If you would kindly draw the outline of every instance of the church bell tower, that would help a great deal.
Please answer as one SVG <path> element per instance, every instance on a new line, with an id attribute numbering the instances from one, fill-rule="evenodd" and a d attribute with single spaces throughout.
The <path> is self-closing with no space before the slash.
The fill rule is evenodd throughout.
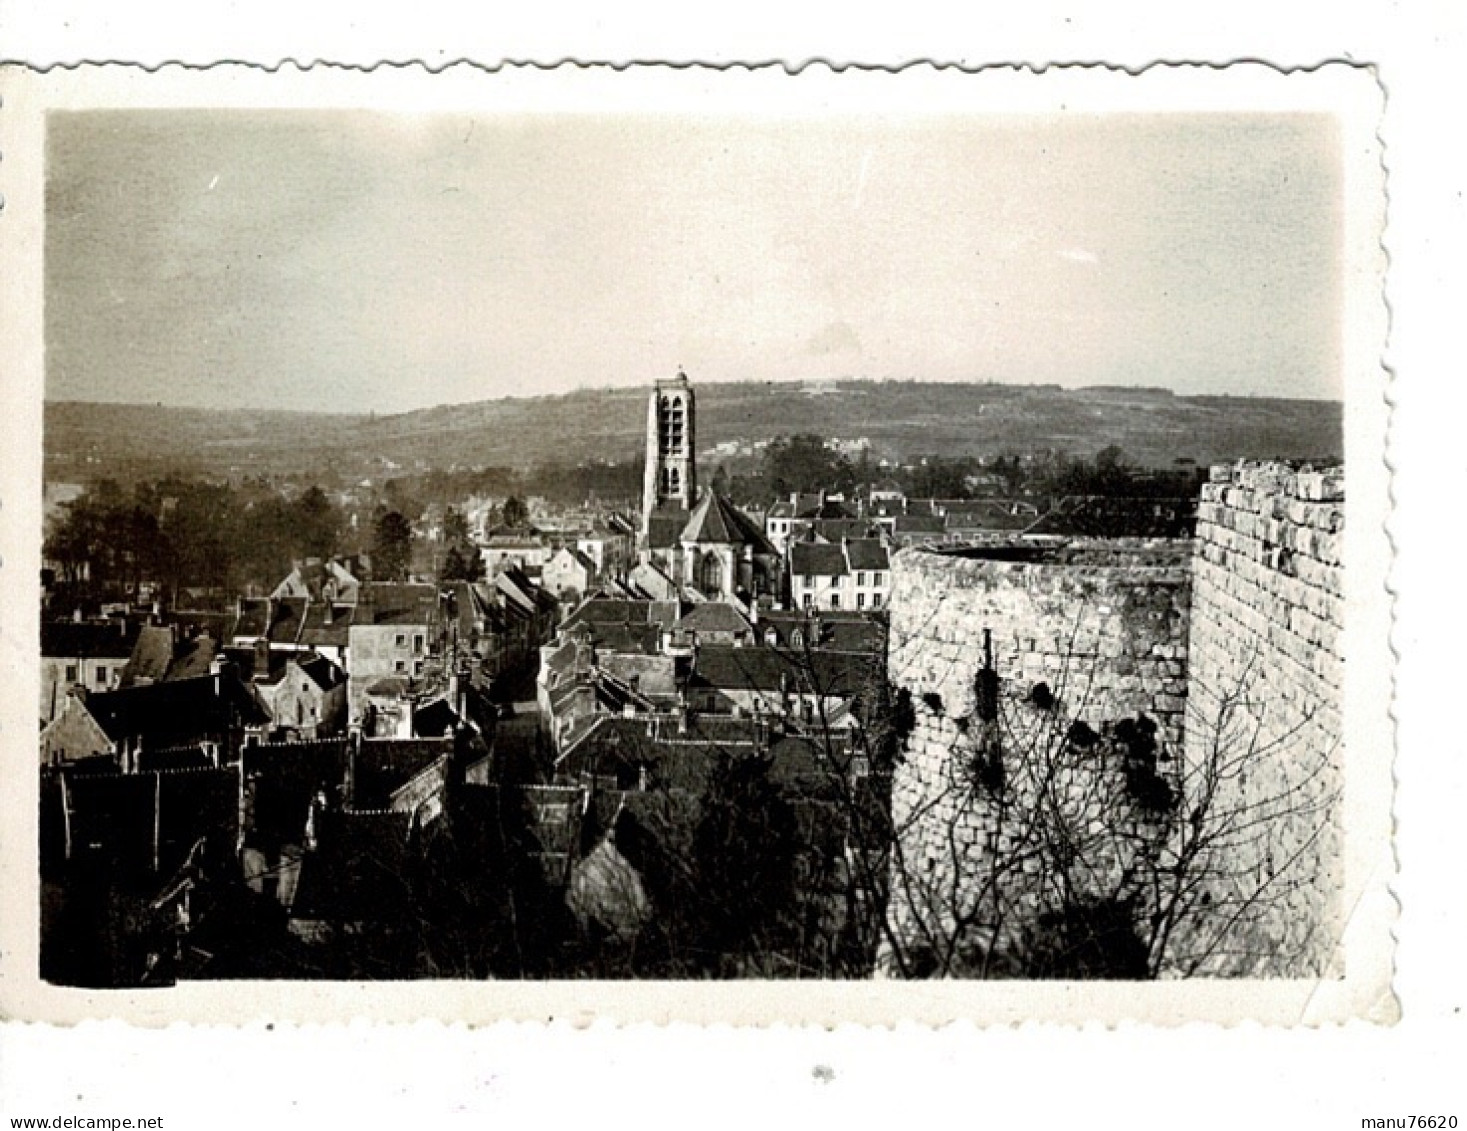
<path id="1" fill-rule="evenodd" d="M 695 442 L 695 412 L 693 391 L 685 373 L 680 371 L 675 378 L 657 381 L 649 401 L 644 479 L 642 529 L 645 537 L 652 511 L 662 508 L 672 508 L 686 512 L 691 510 L 696 499 Z"/>

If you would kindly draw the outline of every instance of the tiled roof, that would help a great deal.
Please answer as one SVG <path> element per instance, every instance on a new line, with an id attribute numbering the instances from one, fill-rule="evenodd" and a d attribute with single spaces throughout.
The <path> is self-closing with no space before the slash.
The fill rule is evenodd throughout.
<path id="1" fill-rule="evenodd" d="M 40 625 L 41 656 L 52 658 L 102 658 L 125 659 L 131 656 L 141 631 L 138 624 L 120 620 L 115 623 L 104 624 L 91 622 L 77 623 L 73 621 L 45 621 Z"/>
<path id="2" fill-rule="evenodd" d="M 798 575 L 843 576 L 848 572 L 845 556 L 839 544 L 799 541 L 791 544 L 790 549 L 791 572 Z"/>
<path id="3" fill-rule="evenodd" d="M 273 643 L 296 643 L 304 623 L 308 601 L 304 598 L 283 598 L 272 602 L 271 609 L 272 614 L 269 630 L 269 636 Z"/>
<path id="4" fill-rule="evenodd" d="M 235 666 L 241 678 L 245 680 L 264 682 L 276 682 L 284 673 L 285 668 L 292 654 L 284 649 L 274 648 L 269 649 L 265 670 L 257 670 L 256 665 L 257 656 L 255 648 L 251 646 L 226 646 L 221 650 L 226 659 Z"/>
<path id="5" fill-rule="evenodd" d="M 886 546 L 877 539 L 852 539 L 846 546 L 850 569 L 866 571 L 877 570 L 885 570 L 889 568 L 889 556 Z"/>
<path id="6" fill-rule="evenodd" d="M 894 532 L 897 536 L 917 534 L 943 534 L 945 530 L 944 520 L 940 517 L 930 514 L 910 514 L 898 515 L 894 521 Z"/>
<path id="7" fill-rule="evenodd" d="M 304 674 L 323 690 L 330 690 L 342 684 L 347 677 L 340 667 L 325 657 L 317 654 L 309 654 L 294 661 Z"/>
<path id="8" fill-rule="evenodd" d="M 784 611 L 765 613 L 758 624 L 762 635 L 773 629 L 780 647 L 794 648 L 794 634 L 797 629 L 801 633 L 802 645 L 815 649 L 873 654 L 881 650 L 885 637 L 885 628 L 879 621 L 865 614 L 840 610 L 821 611 L 818 620 L 798 611 Z M 818 640 L 815 629 L 818 624 Z"/>
<path id="9" fill-rule="evenodd" d="M 702 632 L 742 633 L 752 634 L 754 628 L 745 616 L 727 602 L 712 601 L 696 605 L 677 622 L 678 629 Z"/>
<path id="10" fill-rule="evenodd" d="M 822 519 L 812 523 L 810 529 L 826 541 L 837 542 L 843 539 L 864 539 L 876 537 L 879 533 L 879 528 L 865 520 L 849 519 Z"/>
<path id="11" fill-rule="evenodd" d="M 596 598 L 589 598 L 576 607 L 566 619 L 562 627 L 562 632 L 584 622 L 592 625 L 613 623 L 634 624 L 649 624 L 652 602 L 645 600 Z"/>
<path id="12" fill-rule="evenodd" d="M 946 528 L 950 531 L 983 530 L 1011 531 L 1024 529 L 1036 520 L 1037 512 L 1032 504 L 1011 502 L 1007 500 L 964 500 L 955 502 L 948 507 L 944 520 Z"/>
<path id="13" fill-rule="evenodd" d="M 128 687 L 139 681 L 158 682 L 163 680 L 173 659 L 174 635 L 170 628 L 159 626 L 145 626 L 141 630 L 132 653 L 121 674 L 120 686 Z"/>
<path id="14" fill-rule="evenodd" d="M 268 599 L 242 598 L 239 603 L 239 613 L 230 632 L 231 638 L 242 637 L 257 637 L 267 635 L 270 623 L 271 603 Z"/>
<path id="15" fill-rule="evenodd" d="M 692 512 L 681 534 L 680 541 L 701 544 L 751 545 L 756 553 L 771 554 L 775 552 L 757 523 L 737 508 L 725 497 L 710 489 L 702 497 Z"/>
<path id="16" fill-rule="evenodd" d="M 117 741 L 130 736 L 142 736 L 149 745 L 175 746 L 218 735 L 237 726 L 256 726 L 266 724 L 270 718 L 251 692 L 232 672 L 219 675 L 217 692 L 215 676 L 172 680 L 90 695 L 86 702 L 87 710 L 112 740 Z"/>
<path id="17" fill-rule="evenodd" d="M 681 535 L 689 520 L 689 513 L 681 508 L 659 507 L 647 518 L 647 545 L 653 549 L 668 549 L 678 545 Z"/>
<path id="18" fill-rule="evenodd" d="M 345 647 L 348 643 L 350 626 L 356 618 L 357 606 L 334 604 L 330 607 L 330 614 L 328 623 L 328 606 L 321 602 L 312 602 L 307 608 L 305 617 L 297 642 L 308 647 Z"/>

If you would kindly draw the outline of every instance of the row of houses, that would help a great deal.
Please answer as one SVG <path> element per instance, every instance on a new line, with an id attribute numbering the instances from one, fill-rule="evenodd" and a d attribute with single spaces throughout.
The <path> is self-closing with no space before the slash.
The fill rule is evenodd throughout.
<path id="1" fill-rule="evenodd" d="M 541 646 L 554 632 L 558 606 L 555 598 L 518 570 L 505 570 L 491 581 L 427 584 L 363 583 L 351 605 L 306 595 L 240 599 L 222 629 L 200 630 L 175 623 L 143 624 L 121 616 L 110 623 L 62 622 L 42 626 L 41 754 L 44 763 L 58 763 L 119 752 L 118 742 L 135 744 L 148 728 L 119 735 L 120 721 L 166 710 L 162 697 L 145 689 L 161 685 L 204 688 L 224 678 L 243 685 L 259 711 L 264 732 L 314 738 L 358 727 L 370 734 L 409 736 L 442 729 L 453 682 L 462 681 L 488 696 L 501 682 L 530 674 Z M 130 705 L 114 712 L 116 702 Z"/>

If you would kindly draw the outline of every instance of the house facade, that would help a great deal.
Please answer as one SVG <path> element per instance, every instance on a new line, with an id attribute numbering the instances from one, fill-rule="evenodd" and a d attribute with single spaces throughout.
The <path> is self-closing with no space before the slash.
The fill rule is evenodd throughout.
<path id="1" fill-rule="evenodd" d="M 52 721 L 65 706 L 69 692 L 75 688 L 84 688 L 87 692 L 110 691 L 120 686 L 122 671 L 132 654 L 140 629 L 138 623 L 119 618 L 108 622 L 43 622 L 41 628 L 41 672 L 39 716 L 43 724 Z"/>

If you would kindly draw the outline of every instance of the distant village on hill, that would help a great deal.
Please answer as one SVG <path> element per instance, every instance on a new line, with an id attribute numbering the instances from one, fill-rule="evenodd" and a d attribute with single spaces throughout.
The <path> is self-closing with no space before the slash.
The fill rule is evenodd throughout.
<path id="1" fill-rule="evenodd" d="M 752 419 L 750 386 L 697 386 L 682 373 L 634 391 L 544 399 L 516 409 L 539 420 L 497 433 L 485 423 L 503 404 L 382 419 L 200 414 L 193 445 L 165 453 L 118 423 L 153 411 L 135 406 L 48 405 L 39 717 L 42 976 L 56 983 L 111 988 L 195 979 L 1097 977 L 1291 974 L 1324 970 L 1335 947 L 1343 486 L 1338 403 L 1174 398 L 1157 390 L 964 390 L 933 422 L 850 406 L 900 394 L 843 382 L 826 398 L 784 389 Z M 914 394 L 939 409 L 942 385 Z"/>

